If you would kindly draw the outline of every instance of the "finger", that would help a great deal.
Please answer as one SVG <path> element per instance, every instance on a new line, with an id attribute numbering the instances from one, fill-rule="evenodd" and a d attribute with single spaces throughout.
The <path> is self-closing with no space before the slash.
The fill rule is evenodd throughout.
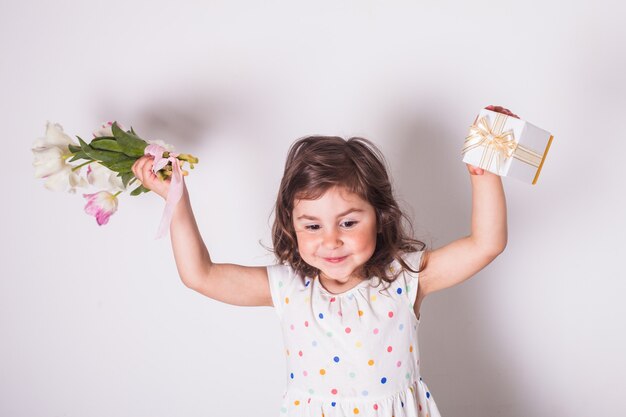
<path id="1" fill-rule="evenodd" d="M 132 167 L 132 170 L 135 176 L 139 179 L 141 179 L 142 173 L 142 168 L 144 161 L 145 161 L 143 157 L 141 157 L 135 161 Z"/>
<path id="2" fill-rule="evenodd" d="M 149 166 L 150 162 L 151 162 L 149 157 L 147 156 L 142 156 L 142 157 L 138 159 L 135 163 L 135 168 L 134 172 L 136 177 L 142 182 L 142 185 L 146 180 L 146 178 L 150 178 L 149 177 L 146 172 L 146 166 Z"/>

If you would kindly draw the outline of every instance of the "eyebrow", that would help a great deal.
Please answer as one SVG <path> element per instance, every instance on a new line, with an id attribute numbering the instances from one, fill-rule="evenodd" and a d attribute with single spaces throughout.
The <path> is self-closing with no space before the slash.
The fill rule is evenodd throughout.
<path id="1" fill-rule="evenodd" d="M 337 218 L 342 217 L 353 212 L 364 212 L 364 210 L 362 209 L 352 208 L 342 213 L 338 214 Z M 303 219 L 314 220 L 319 220 L 318 218 L 306 214 L 300 215 L 302 216 L 297 217 L 297 220 Z"/>

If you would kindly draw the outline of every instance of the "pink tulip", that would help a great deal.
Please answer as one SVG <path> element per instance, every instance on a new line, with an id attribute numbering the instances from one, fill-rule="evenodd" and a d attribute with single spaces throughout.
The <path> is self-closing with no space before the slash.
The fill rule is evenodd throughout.
<path id="1" fill-rule="evenodd" d="M 89 194 L 83 194 L 83 197 L 87 198 L 87 203 L 85 207 L 85 211 L 87 214 L 95 216 L 97 222 L 100 226 L 108 223 L 109 217 L 117 211 L 118 201 L 116 196 L 119 192 L 115 194 L 105 191 L 100 191 L 100 192 Z"/>

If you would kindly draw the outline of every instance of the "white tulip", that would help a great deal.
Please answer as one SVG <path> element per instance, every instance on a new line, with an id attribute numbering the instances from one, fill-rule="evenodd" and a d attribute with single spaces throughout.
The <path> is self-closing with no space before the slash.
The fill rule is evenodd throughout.
<path id="1" fill-rule="evenodd" d="M 44 138 L 40 138 L 35 141 L 32 148 L 34 159 L 32 164 L 35 169 L 35 178 L 46 178 L 44 186 L 48 189 L 54 191 L 64 191 L 70 186 L 69 193 L 75 193 L 77 187 L 85 187 L 89 184 L 76 172 L 72 171 L 73 166 L 65 160 L 73 155 L 70 151 L 68 145 L 75 144 L 68 135 L 64 133 L 61 125 L 53 123 L 47 122 L 46 129 L 46 134 Z"/>
<path id="2" fill-rule="evenodd" d="M 113 193 L 120 191 L 124 191 L 126 189 L 124 186 L 121 178 L 117 176 L 117 173 L 96 162 L 94 162 L 88 165 L 87 178 L 88 183 L 98 189 L 107 191 Z"/>
<path id="3" fill-rule="evenodd" d="M 164 141 L 160 140 L 146 140 L 146 141 L 150 146 L 150 144 L 154 144 L 158 145 L 162 147 L 167 151 L 170 152 L 174 152 L 175 147 L 174 146 L 170 144 L 166 144 Z"/>
<path id="4" fill-rule="evenodd" d="M 113 122 L 108 121 L 104 123 L 96 130 L 92 132 L 93 136 L 96 137 L 113 137 L 112 126 Z M 122 125 L 118 123 L 118 127 L 120 127 L 120 129 L 125 130 L 125 129 Z"/>

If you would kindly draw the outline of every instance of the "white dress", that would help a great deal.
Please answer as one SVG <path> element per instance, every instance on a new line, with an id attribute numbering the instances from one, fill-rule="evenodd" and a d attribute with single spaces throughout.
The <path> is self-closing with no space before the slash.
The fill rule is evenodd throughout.
<path id="1" fill-rule="evenodd" d="M 287 387 L 283 395 L 279 417 L 341 417 L 345 416 L 386 417 L 440 417 L 434 398 L 420 375 L 418 340 L 419 321 L 413 309 L 418 287 L 418 275 L 406 270 L 385 290 L 386 283 L 376 277 L 362 282 L 346 292 L 333 294 L 326 290 L 316 278 L 298 276 L 289 265 L 271 265 L 267 268 L 273 304 L 282 324 L 287 368 Z M 423 252 L 404 253 L 403 259 L 416 270 Z M 389 266 L 390 271 L 400 270 L 401 266 L 395 259 Z"/>

